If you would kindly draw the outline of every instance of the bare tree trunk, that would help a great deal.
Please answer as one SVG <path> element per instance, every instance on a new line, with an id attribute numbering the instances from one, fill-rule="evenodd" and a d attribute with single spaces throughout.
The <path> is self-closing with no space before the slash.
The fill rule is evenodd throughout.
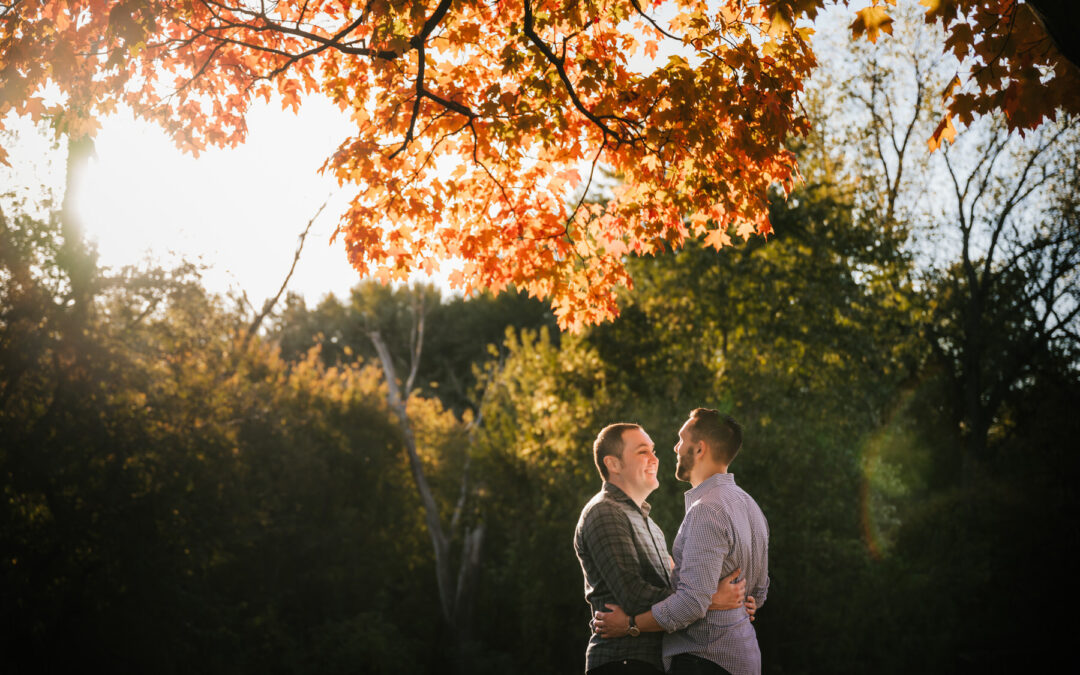
<path id="1" fill-rule="evenodd" d="M 418 368 L 423 339 L 423 319 L 420 315 L 416 320 L 412 337 L 412 361 L 404 392 L 399 388 L 396 371 L 389 349 L 377 329 L 368 333 L 378 355 L 388 387 L 388 404 L 398 418 L 411 470 L 424 511 L 425 521 L 435 556 L 436 574 L 441 610 L 458 650 L 459 667 L 465 672 L 466 647 L 471 637 L 473 600 L 485 528 L 482 522 L 464 531 L 457 576 L 453 575 L 450 557 L 450 544 L 460 522 L 468 490 L 470 457 L 466 458 L 459 496 L 448 531 L 443 528 L 439 515 L 439 508 L 424 472 L 406 406 Z"/>
<path id="2" fill-rule="evenodd" d="M 369 337 L 374 345 L 380 359 L 388 389 L 388 402 L 392 411 L 397 415 L 409 461 L 411 470 L 424 510 L 426 524 L 435 554 L 436 570 L 441 609 L 444 617 L 449 621 L 453 614 L 453 593 L 447 557 L 448 549 L 448 542 L 440 522 L 438 508 L 425 474 L 417 449 L 415 437 L 406 409 L 406 401 L 399 390 L 395 368 L 388 347 L 378 331 L 370 331 Z"/>
<path id="3" fill-rule="evenodd" d="M 58 264 L 68 274 L 71 284 L 73 323 L 78 324 L 85 319 L 89 311 L 88 306 L 93 295 L 91 287 L 95 264 L 93 257 L 86 247 L 84 240 L 84 230 L 81 218 L 76 209 L 75 200 L 79 179 L 93 154 L 94 148 L 92 139 L 85 137 L 68 139 L 68 154 L 66 164 L 65 191 L 60 211 L 62 243 L 58 256 Z"/>
<path id="4" fill-rule="evenodd" d="M 481 550 L 485 527 L 483 522 L 464 532 L 463 543 L 454 607 L 453 625 L 455 626 L 459 648 L 463 648 L 472 638 L 471 632 L 476 582 L 481 559 Z"/>

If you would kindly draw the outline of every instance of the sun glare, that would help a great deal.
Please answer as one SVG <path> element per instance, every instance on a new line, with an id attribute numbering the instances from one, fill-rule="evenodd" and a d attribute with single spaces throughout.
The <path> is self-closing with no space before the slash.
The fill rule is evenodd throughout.
<path id="1" fill-rule="evenodd" d="M 96 154 L 76 186 L 76 204 L 89 237 L 97 242 L 102 265 L 119 266 L 148 260 L 164 265 L 182 258 L 209 265 L 203 280 L 215 292 L 237 287 L 245 289 L 254 302 L 275 293 L 291 265 L 297 237 L 325 200 L 330 201 L 312 229 L 290 288 L 315 299 L 327 292 L 344 293 L 358 278 L 346 261 L 340 242 L 331 248 L 329 238 L 348 198 L 348 190 L 340 190 L 331 178 L 317 175 L 318 167 L 348 133 L 348 121 L 331 106 L 317 101 L 307 103 L 297 116 L 265 105 L 250 113 L 248 142 L 235 149 L 212 149 L 196 157 L 179 152 L 159 128 L 125 114 L 106 119 L 96 139 Z"/>

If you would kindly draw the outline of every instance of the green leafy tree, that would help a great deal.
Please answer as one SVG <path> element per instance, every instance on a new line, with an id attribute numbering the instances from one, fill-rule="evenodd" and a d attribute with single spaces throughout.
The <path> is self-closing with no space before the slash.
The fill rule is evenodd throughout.
<path id="1" fill-rule="evenodd" d="M 413 672 L 427 661 L 411 641 L 440 634 L 441 624 L 425 610 L 435 593 L 431 557 L 380 370 L 370 367 L 325 367 L 315 350 L 298 363 L 285 362 L 267 343 L 242 339 L 247 321 L 201 291 L 191 270 L 94 270 L 92 292 L 77 324 L 71 320 L 70 280 L 57 258 L 65 245 L 59 221 L 0 217 L 0 473 L 5 497 L 0 503 L 0 592 L 5 626 L 3 658 L 6 673 L 109 665 L 126 670 L 164 672 L 352 672 L 370 665 L 384 672 Z M 414 415 L 430 444 L 453 444 L 454 416 L 430 406 Z M 371 623 L 374 628 L 345 640 L 354 626 Z"/>
<path id="2" fill-rule="evenodd" d="M 630 419 L 639 412 L 619 374 L 610 372 L 597 353 L 576 336 L 567 336 L 557 345 L 544 328 L 538 333 L 523 330 L 519 335 L 508 330 L 501 357 L 490 363 L 484 376 L 488 393 L 483 407 L 484 423 L 478 434 L 478 477 L 482 484 L 482 509 L 491 515 L 479 606 L 478 627 L 495 653 L 489 656 L 502 672 L 570 672 L 581 669 L 588 632 L 588 610 L 581 593 L 581 572 L 571 546 L 573 528 L 583 503 L 598 489 L 598 475 L 592 462 L 591 443 L 601 427 L 617 419 Z"/>
<path id="3" fill-rule="evenodd" d="M 535 329 L 545 325 L 555 330 L 554 317 L 544 304 L 522 293 L 483 294 L 468 298 L 457 296 L 443 297 L 432 287 L 427 287 L 424 305 L 426 332 L 415 384 L 426 396 L 437 396 L 447 406 L 459 413 L 469 410 L 476 411 L 474 366 L 481 365 L 489 358 L 487 346 L 501 344 L 507 327 Z M 378 357 L 363 326 L 377 324 L 395 359 L 397 370 L 409 372 L 403 358 L 409 351 L 411 327 L 410 309 L 413 305 L 408 288 L 392 288 L 369 280 L 357 285 L 352 291 L 347 304 L 330 295 L 310 309 L 300 296 L 291 294 L 269 337 L 281 344 L 282 352 L 289 358 L 301 357 L 311 345 L 318 344 L 325 362 L 329 364 L 347 363 L 359 356 L 370 360 Z M 371 314 L 371 306 L 383 307 L 378 316 Z"/>

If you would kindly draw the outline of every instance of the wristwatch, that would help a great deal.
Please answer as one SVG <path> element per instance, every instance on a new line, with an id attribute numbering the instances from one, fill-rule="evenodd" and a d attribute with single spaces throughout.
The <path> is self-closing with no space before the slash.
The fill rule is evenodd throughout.
<path id="1" fill-rule="evenodd" d="M 640 629 L 636 625 L 635 616 L 630 614 L 629 619 L 628 635 L 632 637 L 636 637 L 640 635 Z"/>

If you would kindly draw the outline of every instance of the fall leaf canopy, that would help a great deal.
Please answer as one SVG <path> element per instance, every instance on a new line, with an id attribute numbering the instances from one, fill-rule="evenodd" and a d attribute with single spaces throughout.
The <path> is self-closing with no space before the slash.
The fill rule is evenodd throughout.
<path id="1" fill-rule="evenodd" d="M 243 142 L 246 114 L 256 96 L 297 109 L 308 94 L 326 97 L 350 115 L 356 126 L 323 168 L 356 192 L 337 229 L 358 272 L 388 281 L 405 279 L 412 270 L 435 271 L 449 260 L 459 261 L 450 283 L 462 289 L 518 287 L 551 299 L 562 328 L 574 329 L 615 315 L 615 288 L 630 285 L 623 256 L 655 253 L 699 236 L 715 248 L 771 229 L 766 207 L 770 188 L 791 189 L 798 170 L 784 140 L 809 128 L 797 98 L 815 63 L 808 26 L 825 0 L 432 0 L 423 3 L 400 0 L 17 0 L 0 5 L 0 112 L 49 118 L 57 131 L 75 137 L 93 134 L 96 117 L 124 104 L 160 125 L 188 152 Z M 871 0 L 851 28 L 873 39 L 888 29 L 887 0 Z M 957 32 L 971 6 L 1010 2 L 935 2 L 926 15 Z M 591 199 L 600 167 L 621 179 L 604 200 Z M 959 116 L 970 99 L 953 92 L 949 110 Z M 51 82 L 61 99 L 51 105 L 44 91 Z M 1029 90 L 1013 87 L 1011 96 L 1027 96 Z M 989 78 L 986 92 L 1005 81 Z"/>
<path id="2" fill-rule="evenodd" d="M 942 141 L 951 141 L 956 135 L 954 119 L 967 126 L 977 116 L 1002 111 L 1011 130 L 1033 129 L 1047 119 L 1054 119 L 1059 112 L 1080 113 L 1080 74 L 1076 49 L 1065 43 L 1067 26 L 1075 25 L 1076 3 L 1065 0 L 918 0 L 926 9 L 925 19 L 928 24 L 940 24 L 946 31 L 945 49 L 963 62 L 962 69 L 941 95 L 946 110 L 928 145 L 935 150 Z"/>

